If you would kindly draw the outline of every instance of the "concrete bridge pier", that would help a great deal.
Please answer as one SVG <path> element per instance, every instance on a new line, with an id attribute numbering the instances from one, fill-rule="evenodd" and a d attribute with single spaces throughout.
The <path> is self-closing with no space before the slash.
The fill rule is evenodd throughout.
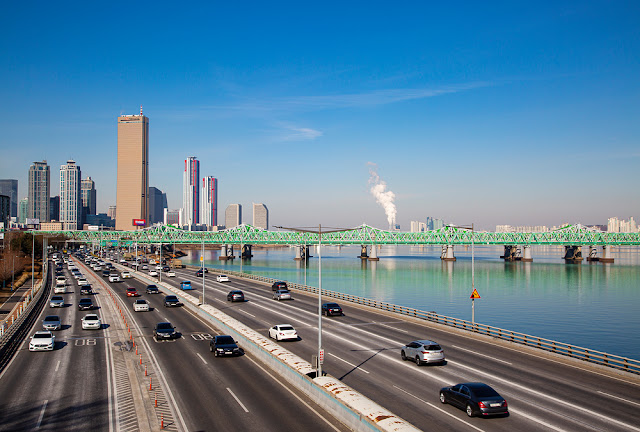
<path id="1" fill-rule="evenodd" d="M 367 246 L 365 245 L 361 245 L 361 253 L 359 257 L 360 259 L 364 260 L 368 259 Z"/>
<path id="2" fill-rule="evenodd" d="M 567 263 L 577 263 L 582 261 L 583 259 L 582 255 L 581 246 L 577 245 L 565 245 L 565 253 L 564 258 Z"/>
<path id="3" fill-rule="evenodd" d="M 587 258 L 585 259 L 589 262 L 599 261 L 599 257 L 597 255 L 597 250 L 596 246 L 592 245 L 589 245 L 588 248 L 589 248 L 589 252 Z"/>
<path id="4" fill-rule="evenodd" d="M 521 255 L 520 257 L 521 252 L 516 245 L 504 245 L 504 255 L 500 257 L 506 261 L 512 261 L 521 260 Z"/>
<path id="5" fill-rule="evenodd" d="M 372 246 L 371 244 L 371 250 L 370 255 L 368 259 L 370 261 L 379 261 L 379 259 L 377 255 L 377 245 L 373 244 Z"/>
<path id="6" fill-rule="evenodd" d="M 531 253 L 531 245 L 524 245 L 522 246 L 523 256 L 521 260 L 524 262 L 531 262 L 533 261 Z"/>
<path id="7" fill-rule="evenodd" d="M 611 245 L 603 245 L 603 255 L 599 260 L 600 262 L 605 263 L 613 263 L 614 259 L 611 254 Z"/>
<path id="8" fill-rule="evenodd" d="M 223 244 L 221 247 L 221 252 L 219 258 L 220 261 L 232 260 L 234 259 L 233 250 L 233 245 L 229 245 Z"/>
<path id="9" fill-rule="evenodd" d="M 251 259 L 249 258 L 253 257 L 252 252 L 252 245 L 250 244 L 244 244 L 246 245 L 242 245 L 240 257 L 244 260 Z"/>
<path id="10" fill-rule="evenodd" d="M 297 245 L 294 247 L 295 251 L 295 255 L 294 260 L 299 261 L 304 260 L 308 260 L 310 257 L 309 250 L 309 246 L 307 245 Z"/>
<path id="11" fill-rule="evenodd" d="M 454 256 L 454 252 L 453 245 L 449 244 L 442 246 L 441 259 L 441 260 L 446 261 L 456 261 L 456 257 Z"/>

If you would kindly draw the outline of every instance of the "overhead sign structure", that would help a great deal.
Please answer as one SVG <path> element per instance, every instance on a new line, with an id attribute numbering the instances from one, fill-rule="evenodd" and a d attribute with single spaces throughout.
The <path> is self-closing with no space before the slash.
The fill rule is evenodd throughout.
<path id="1" fill-rule="evenodd" d="M 470 299 L 479 299 L 481 298 L 477 290 L 478 289 L 474 289 L 470 297 Z"/>

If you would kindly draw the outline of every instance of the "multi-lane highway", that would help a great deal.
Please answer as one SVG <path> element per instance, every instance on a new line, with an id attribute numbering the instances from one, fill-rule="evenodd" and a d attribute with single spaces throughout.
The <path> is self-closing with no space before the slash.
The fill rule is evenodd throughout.
<path id="1" fill-rule="evenodd" d="M 640 431 L 640 379 L 635 375 L 621 373 L 528 348 L 493 340 L 488 338 L 369 309 L 342 304 L 346 316 L 323 318 L 323 344 L 326 351 L 324 370 L 424 430 L 480 430 L 484 431 L 567 430 Z M 266 335 L 269 327 L 283 323 L 292 323 L 302 338 L 296 342 L 281 342 L 287 349 L 310 361 L 317 348 L 317 298 L 294 292 L 294 301 L 272 301 L 271 287 L 265 284 L 233 277 L 229 283 L 217 283 L 213 272 L 206 276 L 206 302 Z M 510 416 L 501 418 L 468 418 L 464 412 L 450 405 L 442 405 L 438 399 L 439 389 L 443 386 L 472 381 L 489 383 L 509 402 Z M 447 365 L 419 367 L 414 363 L 400 360 L 400 346 L 417 339 L 433 339 L 441 344 L 447 356 Z M 199 292 L 201 283 L 192 270 L 181 270 L 175 279 L 162 278 L 177 287 L 180 279 L 191 279 Z M 244 291 L 247 302 L 230 304 L 225 297 L 231 288 Z"/>

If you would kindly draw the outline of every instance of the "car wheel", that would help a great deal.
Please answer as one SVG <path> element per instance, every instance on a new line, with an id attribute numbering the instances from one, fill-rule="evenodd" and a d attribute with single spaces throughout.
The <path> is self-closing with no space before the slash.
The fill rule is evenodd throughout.
<path id="1" fill-rule="evenodd" d="M 466 412 L 469 417 L 473 417 L 474 415 L 473 409 L 472 408 L 470 404 L 467 404 L 466 407 Z"/>
<path id="2" fill-rule="evenodd" d="M 444 404 L 448 403 L 446 401 L 446 399 L 445 394 L 442 392 L 440 392 L 439 398 L 441 403 Z"/>
<path id="3" fill-rule="evenodd" d="M 210 352 L 214 352 L 213 346 L 211 344 L 210 346 L 209 349 L 210 347 Z"/>
<path id="4" fill-rule="evenodd" d="M 422 366 L 423 363 L 419 356 L 416 356 L 415 361 L 417 365 L 418 366 Z"/>
<path id="5" fill-rule="evenodd" d="M 401 358 L 404 362 L 405 360 L 406 362 L 407 358 L 403 349 L 401 352 Z"/>

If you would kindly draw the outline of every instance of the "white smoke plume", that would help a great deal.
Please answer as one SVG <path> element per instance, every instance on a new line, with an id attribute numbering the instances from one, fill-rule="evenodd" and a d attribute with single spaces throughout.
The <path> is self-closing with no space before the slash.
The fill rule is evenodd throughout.
<path id="1" fill-rule="evenodd" d="M 368 161 L 370 177 L 368 182 L 371 186 L 370 191 L 373 196 L 376 200 L 376 202 L 382 206 L 385 212 L 390 227 L 395 227 L 397 210 L 394 202 L 395 198 L 395 194 L 391 191 L 387 189 L 387 183 L 381 179 L 377 172 L 377 164 Z"/>

